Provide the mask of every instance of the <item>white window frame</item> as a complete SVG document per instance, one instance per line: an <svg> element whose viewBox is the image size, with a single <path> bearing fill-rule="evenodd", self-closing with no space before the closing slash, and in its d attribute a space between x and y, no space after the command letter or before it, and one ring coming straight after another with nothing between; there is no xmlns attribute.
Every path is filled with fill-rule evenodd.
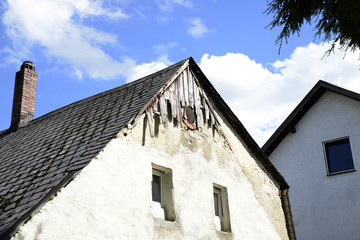
<svg viewBox="0 0 360 240"><path fill-rule="evenodd" d="M161 166L151 163L152 170L151 181L152 181L154 175L160 177L160 203L156 201L152 201L152 183L151 186L151 199L152 203L151 205L153 216L158 219L162 219L168 221L175 221L174 199L173 190L172 169Z"/></svg>

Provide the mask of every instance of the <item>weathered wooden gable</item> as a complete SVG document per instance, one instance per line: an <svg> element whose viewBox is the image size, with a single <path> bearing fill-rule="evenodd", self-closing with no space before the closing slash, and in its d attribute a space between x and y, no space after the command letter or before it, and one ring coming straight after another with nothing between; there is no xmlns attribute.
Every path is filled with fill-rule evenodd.
<svg viewBox="0 0 360 240"><path fill-rule="evenodd" d="M167 127L169 119L173 119L176 124L183 122L190 130L200 130L204 127L213 128L221 135L222 135L221 125L217 118L214 110L208 97L196 76L189 65L189 61L186 61L182 67L177 72L160 90L148 103L133 119L127 128L128 130L134 127L142 117L146 116L147 122L148 122L151 136L155 136L154 127L154 119L159 116L163 125Z"/></svg>

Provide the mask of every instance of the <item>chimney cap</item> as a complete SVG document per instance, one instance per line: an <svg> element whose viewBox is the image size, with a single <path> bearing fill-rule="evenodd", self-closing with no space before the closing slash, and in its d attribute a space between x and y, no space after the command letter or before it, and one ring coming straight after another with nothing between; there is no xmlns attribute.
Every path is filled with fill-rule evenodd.
<svg viewBox="0 0 360 240"><path fill-rule="evenodd" d="M24 61L22 65L21 66L21 70L24 70L22 69L27 68L31 70L35 71L35 68L32 62L30 61Z"/></svg>

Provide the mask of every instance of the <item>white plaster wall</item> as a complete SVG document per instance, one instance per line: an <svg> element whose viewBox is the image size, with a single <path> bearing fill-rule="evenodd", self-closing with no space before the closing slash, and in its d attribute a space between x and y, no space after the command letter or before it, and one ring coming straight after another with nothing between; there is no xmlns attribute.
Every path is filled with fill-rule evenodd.
<svg viewBox="0 0 360 240"><path fill-rule="evenodd" d="M256 200L251 186L242 174L240 169L234 166L235 171L229 174L226 169L222 169L215 163L210 164L197 153L184 149L172 156L160 152L154 149L147 149L136 143L132 143L122 139L116 139L111 142L102 153L83 170L79 176L65 188L51 201L46 204L28 223L24 225L14 239L149 239L222 239L280 239L270 222L264 211ZM176 219L175 223L154 219L151 213L151 162L173 169L174 196ZM222 234L215 231L213 205L213 182L226 186L228 191L232 229L234 233L228 234Z"/></svg>
<svg viewBox="0 0 360 240"><path fill-rule="evenodd" d="M296 133L288 135L269 157L274 164L290 185L289 192L297 239L345 239L360 239L360 176L358 171L329 176L327 174L325 159L322 142L329 140L349 136L355 168L359 169L360 151L360 103L356 101L332 92L326 92L320 99L305 115L296 126Z"/></svg>
<svg viewBox="0 0 360 240"><path fill-rule="evenodd" d="M223 137L209 129L201 131L189 131L182 127L169 126L165 128L160 124L158 137L151 137L142 120L125 138L120 133L118 138L111 141L101 153L65 188L52 200L47 203L33 218L20 228L13 240L72 239L288 239L278 188L252 157L220 115L219 118L228 143ZM154 217L152 213L151 188L152 164L172 169L174 205L176 218L174 222L167 221ZM213 182L227 188L231 227L231 233L226 233L216 230L214 221Z"/></svg>

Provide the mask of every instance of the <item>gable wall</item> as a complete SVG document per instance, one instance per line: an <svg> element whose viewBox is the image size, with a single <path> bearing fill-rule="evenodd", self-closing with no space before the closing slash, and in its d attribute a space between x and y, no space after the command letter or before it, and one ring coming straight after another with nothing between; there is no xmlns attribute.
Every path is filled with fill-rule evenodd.
<svg viewBox="0 0 360 240"><path fill-rule="evenodd" d="M270 177L264 171L260 162L256 161L248 151L246 146L225 119L225 117L217 110L215 105L211 104L214 110L218 119L225 138L218 133L217 131L206 126L200 131L196 131L186 130L186 127L170 127L166 128L160 123L158 137L152 138L149 134L149 125L145 124L146 128L144 136L144 125L143 121L127 138L131 138L135 141L151 148L157 149L170 155L170 156L185 148L192 153L196 152L200 154L202 159L202 165L195 168L189 166L188 170L191 171L198 169L199 173L208 172L208 178L207 182L211 184L210 178L214 182L224 186L231 186L240 185L237 187L242 188L245 183L250 187L251 191L247 193L241 192L233 192L233 200L234 208L230 207L230 213L234 221L237 217L240 221L238 226L242 225L250 232L262 225L258 221L263 221L253 211L254 206L249 207L249 203L243 205L237 197L246 194L252 195L253 201L251 204L256 204L263 213L277 233L283 239L288 239L284 216L279 195L279 189ZM256 219L254 222L243 225L243 221L248 221L248 219ZM183 162L176 162L181 166L188 166L188 164ZM235 209L240 208L245 208L236 213ZM229 178L229 174L233 177L231 181L227 182ZM198 175L189 179L199 179ZM244 209L248 212L244 215ZM265 236L264 232L257 232L264 235ZM234 233L233 224L232 222L232 229ZM231 193L228 188L229 196ZM251 238L250 235L246 238Z"/></svg>
<svg viewBox="0 0 360 240"><path fill-rule="evenodd" d="M273 152L269 158L291 186L289 193L296 234L298 239L351 239L359 235L360 215L360 202L357 197L360 189L360 176L357 171L330 176L327 176L326 166L322 142L330 140L349 136L354 161L355 169L359 168L360 145L360 106L359 102L335 93L327 91L304 116L295 127L297 133L288 135Z"/></svg>
<svg viewBox="0 0 360 240"><path fill-rule="evenodd" d="M223 117L218 112L218 118L227 141L213 129L205 127L202 131L192 131L183 126L175 126L170 122L166 129L159 121L156 127L155 137L151 137L146 118L142 119L126 137L121 133L65 188L53 200L49 202L27 223L22 227L14 239L75 239L273 239L287 239L285 220L277 187L258 165L225 122ZM151 193L152 164L170 168L173 176L173 195L176 220L172 222L154 217ZM213 182L227 188L231 227L231 233L226 233L216 230L214 221Z"/></svg>

